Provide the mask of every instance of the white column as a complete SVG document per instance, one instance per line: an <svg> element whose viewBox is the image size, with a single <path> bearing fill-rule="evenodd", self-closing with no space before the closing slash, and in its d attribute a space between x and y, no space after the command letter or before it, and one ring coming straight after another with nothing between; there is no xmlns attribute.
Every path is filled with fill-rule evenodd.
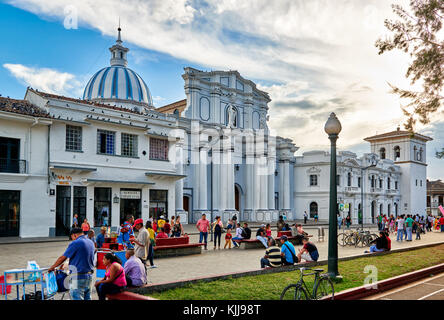
<svg viewBox="0 0 444 320"><path fill-rule="evenodd" d="M268 209L273 210L275 210L275 174L274 176L275 168L275 160L273 157L269 157L268 160L268 169L269 167L268 174L269 172L268 179Z"/></svg>
<svg viewBox="0 0 444 320"><path fill-rule="evenodd" d="M259 158L255 155L254 162L254 172L253 176L254 190L254 208L255 210L260 209L260 184L261 182L260 177Z"/></svg>
<svg viewBox="0 0 444 320"><path fill-rule="evenodd" d="M284 198L284 203L283 201L284 208L282 208L286 210L290 209L290 182L289 177L290 179L289 161L285 161L283 164L284 172L284 188L283 192Z"/></svg>
<svg viewBox="0 0 444 320"><path fill-rule="evenodd" d="M141 218L143 219L144 223L149 219L149 201L150 203L149 194L149 190L150 190L148 186L146 186L142 188L141 193L142 208L141 211Z"/></svg>
<svg viewBox="0 0 444 320"><path fill-rule="evenodd" d="M183 211L183 186L184 182L183 179L180 179L176 181L175 186L175 202L176 212L179 213ZM184 172L183 165L183 147L184 143L182 139L176 142L176 173L180 175L183 175L183 170Z"/></svg>
<svg viewBox="0 0 444 320"><path fill-rule="evenodd" d="M245 199L245 210L249 210L253 209L253 202L254 196L253 198L254 188L254 157L251 153L247 153L246 156L246 164L245 169L246 167L245 182L245 190L246 194Z"/></svg>
<svg viewBox="0 0 444 320"><path fill-rule="evenodd" d="M230 147L227 151L227 158L228 162L226 167L227 173L226 171L227 177L227 209L230 210L235 210L235 198L234 185L235 181L234 170L234 166L233 151L231 147L230 145Z"/></svg>
<svg viewBox="0 0 444 320"><path fill-rule="evenodd" d="M199 151L199 205L199 209L202 210L208 210L207 193L207 151L208 149L204 147L201 147Z"/></svg>
<svg viewBox="0 0 444 320"><path fill-rule="evenodd" d="M264 156L261 157L261 161L260 182L261 180L260 189L260 209L264 210L268 209L268 177L266 173L267 173L267 158Z"/></svg>

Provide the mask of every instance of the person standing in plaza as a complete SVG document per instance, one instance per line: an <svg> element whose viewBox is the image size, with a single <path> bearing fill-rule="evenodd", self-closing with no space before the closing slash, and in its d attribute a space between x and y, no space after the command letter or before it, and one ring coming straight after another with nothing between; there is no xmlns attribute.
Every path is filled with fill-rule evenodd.
<svg viewBox="0 0 444 320"><path fill-rule="evenodd" d="M223 224L220 216L216 216L216 218L214 222L213 223L214 241L214 250L216 250L216 244L218 244L218 248L220 249L221 237L223 228Z"/></svg>
<svg viewBox="0 0 444 320"><path fill-rule="evenodd" d="M170 236L171 230L171 226L169 222L169 219L166 219L165 222L164 227L163 225L164 231L168 236L169 238Z"/></svg>
<svg viewBox="0 0 444 320"><path fill-rule="evenodd" d="M105 242L105 236L107 228L104 226L102 226L100 230L100 234L98 236L97 234L96 240L97 248L102 248L102 247Z"/></svg>
<svg viewBox="0 0 444 320"><path fill-rule="evenodd" d="M308 215L306 211L304 211L304 224L306 224L307 223Z"/></svg>
<svg viewBox="0 0 444 320"><path fill-rule="evenodd" d="M73 228L70 232L70 237L72 241L68 246L66 250L47 271L52 272L69 258L70 284L70 295L72 300L91 300L91 291L93 279L94 265L94 252L95 248L93 242L88 239L81 228Z"/></svg>
<svg viewBox="0 0 444 320"><path fill-rule="evenodd" d="M230 249L231 249L232 238L231 229L229 228L228 230L227 228L227 232L225 236L225 243L224 248L225 250L228 245L229 250Z"/></svg>
<svg viewBox="0 0 444 320"><path fill-rule="evenodd" d="M401 241L402 243L404 232L404 226L405 222L403 216L403 215L399 216L398 215L397 226L397 241Z"/></svg>
<svg viewBox="0 0 444 320"><path fill-rule="evenodd" d="M148 251L148 253L147 257L150 263L152 269L153 268L157 268L156 264L155 266L154 263L154 246L156 245L156 241L154 229L152 227L152 223L151 221L147 221L145 227L149 234L150 241L150 245ZM177 219L176 222L177 224Z"/></svg>
<svg viewBox="0 0 444 320"><path fill-rule="evenodd" d="M443 232L444 232L444 217L442 214L440 220L439 218L440 227L440 231Z"/></svg>
<svg viewBox="0 0 444 320"><path fill-rule="evenodd" d="M89 230L90 230L90 225L87 219L85 218L83 222L81 227L84 234L87 235Z"/></svg>
<svg viewBox="0 0 444 320"><path fill-rule="evenodd" d="M134 240L135 245L134 252L136 257L140 259L145 266L146 266L147 254L149 250L150 242L150 237L147 229L143 227L143 219L138 218L140 219L135 220L133 228L138 231L137 237Z"/></svg>
<svg viewBox="0 0 444 320"><path fill-rule="evenodd" d="M408 215L406 220L405 221L406 230L407 234L407 241L412 241L412 232L413 224L416 222L412 219L411 215Z"/></svg>
<svg viewBox="0 0 444 320"><path fill-rule="evenodd" d="M340 214L338 212L337 217L337 221L338 229L341 229L342 223L342 218Z"/></svg>
<svg viewBox="0 0 444 320"><path fill-rule="evenodd" d="M207 244L208 230L210 226L210 224L208 220L206 218L206 214L202 214L201 220L200 218L198 222L197 221L196 227L200 233L199 239L199 243L202 243L202 240L204 240L204 249L207 250Z"/></svg>
<svg viewBox="0 0 444 320"><path fill-rule="evenodd" d="M181 224L180 220L180 216L177 216L175 220L175 222L172 226L172 236L175 237L179 237L184 233L182 224Z"/></svg>
<svg viewBox="0 0 444 320"><path fill-rule="evenodd" d="M346 226L348 230L349 229L351 224L351 219L350 215L347 215L346 220L345 218L346 222Z"/></svg>
<svg viewBox="0 0 444 320"><path fill-rule="evenodd" d="M133 246L130 241L130 238L134 237L133 227L132 226L134 222L134 216L130 215L128 215L126 220L122 225L119 231L118 242L119 243L123 244L126 248L133 248Z"/></svg>
<svg viewBox="0 0 444 320"><path fill-rule="evenodd" d="M74 213L73 222L72 228L76 228L79 227L78 216L79 215L75 214Z"/></svg>

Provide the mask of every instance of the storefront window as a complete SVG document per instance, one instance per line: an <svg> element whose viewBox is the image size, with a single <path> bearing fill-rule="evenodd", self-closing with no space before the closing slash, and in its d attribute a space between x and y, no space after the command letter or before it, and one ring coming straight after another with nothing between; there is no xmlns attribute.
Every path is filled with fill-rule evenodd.
<svg viewBox="0 0 444 320"><path fill-rule="evenodd" d="M149 211L150 218L158 219L161 215L164 215L166 219L168 216L168 191L166 190L150 190L150 213Z"/></svg>
<svg viewBox="0 0 444 320"><path fill-rule="evenodd" d="M0 190L0 236L19 236L20 207L20 191Z"/></svg>
<svg viewBox="0 0 444 320"><path fill-rule="evenodd" d="M86 217L86 205L87 193L87 189L86 187L82 187L74 186L73 210L73 217L75 213L76 214L78 215L78 221L83 224L83 221Z"/></svg>
<svg viewBox="0 0 444 320"><path fill-rule="evenodd" d="M111 194L112 192L111 188L94 188L94 227L107 226L111 226Z"/></svg>
<svg viewBox="0 0 444 320"><path fill-rule="evenodd" d="M120 194L120 224L123 224L126 220L128 215L132 215L136 219L141 218L141 189L121 189Z"/></svg>

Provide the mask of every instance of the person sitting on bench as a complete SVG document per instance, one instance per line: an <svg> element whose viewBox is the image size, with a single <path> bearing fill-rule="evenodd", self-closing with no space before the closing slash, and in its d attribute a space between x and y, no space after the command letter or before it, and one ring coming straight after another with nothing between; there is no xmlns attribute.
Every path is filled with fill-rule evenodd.
<svg viewBox="0 0 444 320"><path fill-rule="evenodd" d="M245 222L243 225L242 234L241 234L243 239L250 239L251 237L251 230L248 226L248 223Z"/></svg>
<svg viewBox="0 0 444 320"><path fill-rule="evenodd" d="M132 287L140 287L146 284L147 279L145 266L142 261L142 260L134 255L135 251L134 249L127 249L125 256L127 260L124 265L125 276L126 278L127 286Z"/></svg>
<svg viewBox="0 0 444 320"><path fill-rule="evenodd" d="M388 248L388 242L387 240L385 231L380 231L380 236L376 239L372 241L371 242L371 243L375 243L374 245L370 246L370 251L365 251L365 253L369 253L386 251Z"/></svg>
<svg viewBox="0 0 444 320"><path fill-rule="evenodd" d="M294 263L298 263L299 261L298 257L296 256L296 252L294 247L292 243L288 241L288 237L284 235L280 237L280 241L282 245L281 248L281 256L282 264L285 265L293 265Z"/></svg>
<svg viewBox="0 0 444 320"><path fill-rule="evenodd" d="M303 247L300 251L298 255L299 262L303 259L307 262L310 262L317 261L319 257L319 253L317 247L312 243L308 241L310 240L306 237L304 237L302 241L303 245Z"/></svg>
<svg viewBox="0 0 444 320"><path fill-rule="evenodd" d="M265 252L265 256L260 260L261 268L265 268L266 266L273 267L279 267L282 265L281 252L280 248L277 246L275 241L272 237L268 237L268 247Z"/></svg>
<svg viewBox="0 0 444 320"><path fill-rule="evenodd" d="M266 247L264 248L268 248L267 238L266 237L265 226L263 223L258 230L256 234L256 239L257 239Z"/></svg>

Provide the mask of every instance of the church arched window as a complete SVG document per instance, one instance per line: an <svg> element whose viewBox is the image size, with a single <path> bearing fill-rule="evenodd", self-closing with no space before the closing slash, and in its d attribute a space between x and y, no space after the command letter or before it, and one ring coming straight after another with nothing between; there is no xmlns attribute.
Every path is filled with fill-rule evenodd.
<svg viewBox="0 0 444 320"><path fill-rule="evenodd" d="M399 159L400 157L400 147L398 146L397 145L394 149L394 155L395 161Z"/></svg>
<svg viewBox="0 0 444 320"><path fill-rule="evenodd" d="M418 161L423 161L423 150L421 147L418 154Z"/></svg>
<svg viewBox="0 0 444 320"><path fill-rule="evenodd" d="M350 187L351 187L352 181L352 174L349 172L347 176L347 186Z"/></svg>
<svg viewBox="0 0 444 320"><path fill-rule="evenodd" d="M385 148L381 148L380 151L380 157L381 159L385 159L386 157L386 150Z"/></svg>

